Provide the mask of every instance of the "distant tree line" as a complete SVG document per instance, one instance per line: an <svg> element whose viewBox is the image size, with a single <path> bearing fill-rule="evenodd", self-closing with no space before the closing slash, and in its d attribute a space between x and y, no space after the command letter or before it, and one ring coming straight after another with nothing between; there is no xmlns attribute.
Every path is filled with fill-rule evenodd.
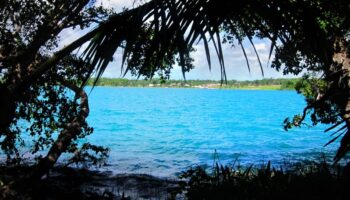
<svg viewBox="0 0 350 200"><path fill-rule="evenodd" d="M284 78L273 79L271 78L267 79L255 80L251 81L247 80L243 81L233 80L228 80L227 83L221 84L221 81L217 80L174 80L152 79L150 80L138 79L114 78L100 78L96 83L97 86L104 86L127 87L186 87L207 86L211 87L234 88L244 88L266 86L277 86L271 88L273 89L290 90L295 89L295 85L302 80L299 78L286 79ZM88 80L88 85L92 86L96 79L92 78Z"/></svg>

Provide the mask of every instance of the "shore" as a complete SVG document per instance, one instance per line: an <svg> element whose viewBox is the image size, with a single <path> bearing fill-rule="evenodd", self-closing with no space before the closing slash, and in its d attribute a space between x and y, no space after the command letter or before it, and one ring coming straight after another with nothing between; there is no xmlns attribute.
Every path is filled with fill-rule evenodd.
<svg viewBox="0 0 350 200"><path fill-rule="evenodd" d="M56 167L38 183L31 183L29 188L27 183L25 187L20 188L16 188L16 191L12 191L13 195L10 199L28 199L28 196L33 199L109 199L107 200L122 199L134 200L141 199L155 199L159 200L174 199L183 199L176 193L179 193L179 189L178 180L172 179L160 178L145 174L121 174L113 175L112 172L104 171L94 171L81 169ZM14 181L19 180L30 170L30 167L23 167L9 168L1 167L0 172L0 189L4 189L6 185Z"/></svg>
<svg viewBox="0 0 350 200"><path fill-rule="evenodd" d="M168 86L156 85L144 86L140 85L136 86L125 86L107 85L98 85L96 86L103 87L110 87L129 88L173 88L192 89L215 89L234 90L295 90L291 88L287 89L282 89L281 85L270 85L252 86L241 86L243 87L227 86L224 85L220 86L205 85L189 86Z"/></svg>
<svg viewBox="0 0 350 200"><path fill-rule="evenodd" d="M156 199L160 200L173 199L180 199L176 195L180 189L177 180L171 179L160 178L145 174L124 174L110 175L105 172L98 172L96 175L90 176L89 180L85 181L80 187L82 193L87 194L91 193L95 195L112 197L115 199L128 199L132 200L143 199Z"/></svg>
<svg viewBox="0 0 350 200"><path fill-rule="evenodd" d="M0 167L0 200L7 185L17 181L17 185L6 199L16 200L43 199L57 200L61 199L104 200L131 200L142 199L157 200L174 199L178 200L189 199L214 199L291 199L350 199L348 188L350 184L350 165L345 166L334 165L321 162L310 161L309 163L297 163L287 168L274 168L270 162L261 166L223 166L217 163L210 172L199 166L189 169L176 179L159 178L145 174L119 174L115 175L107 171L95 171L84 169L57 167L51 170L49 174L39 181L21 182L21 178L29 171L31 167L15 167L11 168L4 166Z"/></svg>

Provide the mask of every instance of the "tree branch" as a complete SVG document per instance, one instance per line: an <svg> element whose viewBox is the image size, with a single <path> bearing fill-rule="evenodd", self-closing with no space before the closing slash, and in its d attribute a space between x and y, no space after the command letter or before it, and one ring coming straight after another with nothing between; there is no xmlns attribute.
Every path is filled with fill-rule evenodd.
<svg viewBox="0 0 350 200"><path fill-rule="evenodd" d="M53 56L33 70L33 72L26 76L19 82L15 84L13 84L9 86L9 90L14 91L23 90L30 86L33 80L40 78L40 76L53 67L62 59L76 49L81 46L88 41L93 38L93 37L99 30L100 29L96 29L86 34L70 44L54 54Z"/></svg>
<svg viewBox="0 0 350 200"><path fill-rule="evenodd" d="M29 178L34 179L40 179L44 175L54 166L61 154L65 152L73 140L77 138L81 131L81 127L82 127L89 113L88 97L85 91L81 88L65 80L61 79L60 83L64 86L75 92L75 99L81 99L80 104L80 111L77 115L71 122L67 124L67 126L59 135L57 139L52 146L47 154L44 158L40 160L38 164Z"/></svg>

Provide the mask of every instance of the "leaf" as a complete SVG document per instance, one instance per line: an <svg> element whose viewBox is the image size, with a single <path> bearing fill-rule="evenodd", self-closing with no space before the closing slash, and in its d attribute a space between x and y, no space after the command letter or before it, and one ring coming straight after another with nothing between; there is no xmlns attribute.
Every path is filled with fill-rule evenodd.
<svg viewBox="0 0 350 200"><path fill-rule="evenodd" d="M350 147L350 133L347 129L347 131L343 137L340 144L340 147L339 147L335 157L334 158L334 163L335 163L339 162L341 158L343 158L345 154L349 151Z"/></svg>
<svg viewBox="0 0 350 200"><path fill-rule="evenodd" d="M210 53L209 49L208 42L204 34L202 34L202 37L204 44L206 55L207 61L209 66L209 70L211 70L211 62Z"/></svg>
<svg viewBox="0 0 350 200"><path fill-rule="evenodd" d="M345 133L346 132L343 132L341 133L326 143L324 146L325 147L332 143Z"/></svg>
<svg viewBox="0 0 350 200"><path fill-rule="evenodd" d="M269 62L271 58L275 45L276 47L277 34L275 34L272 39L271 42L271 44L269 54L267 64L267 68L269 66Z"/></svg>
<svg viewBox="0 0 350 200"><path fill-rule="evenodd" d="M341 122L338 122L334 125L329 128L328 128L323 132L327 132L331 130L332 130L341 124L345 122L343 121L339 121ZM343 127L338 130L338 131L344 128L344 126L346 127L346 126L345 124Z"/></svg>
<svg viewBox="0 0 350 200"><path fill-rule="evenodd" d="M260 57L252 40L249 36L248 39L250 42L253 48L258 60L262 75L264 78L264 72L260 58Z"/></svg>

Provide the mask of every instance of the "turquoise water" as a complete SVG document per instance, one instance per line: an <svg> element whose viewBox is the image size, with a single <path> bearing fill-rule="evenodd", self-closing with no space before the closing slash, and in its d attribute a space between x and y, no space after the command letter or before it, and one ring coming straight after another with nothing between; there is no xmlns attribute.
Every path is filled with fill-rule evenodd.
<svg viewBox="0 0 350 200"><path fill-rule="evenodd" d="M283 130L282 123L285 118L301 112L305 104L302 96L293 91L221 90L193 89L147 88L121 88L95 87L89 97L91 111L88 120L90 124L94 129L94 134L87 139L93 143L110 147L111 151L107 169L119 173L146 173L159 176L171 176L182 170L197 164L213 165L213 154L215 150L219 153L220 162L224 164L231 164L237 159L242 164L260 164L269 160L276 164L305 159L318 159L322 151L332 155L336 146L322 147L331 138L329 134L323 133L325 126L297 128L287 132Z"/></svg>

